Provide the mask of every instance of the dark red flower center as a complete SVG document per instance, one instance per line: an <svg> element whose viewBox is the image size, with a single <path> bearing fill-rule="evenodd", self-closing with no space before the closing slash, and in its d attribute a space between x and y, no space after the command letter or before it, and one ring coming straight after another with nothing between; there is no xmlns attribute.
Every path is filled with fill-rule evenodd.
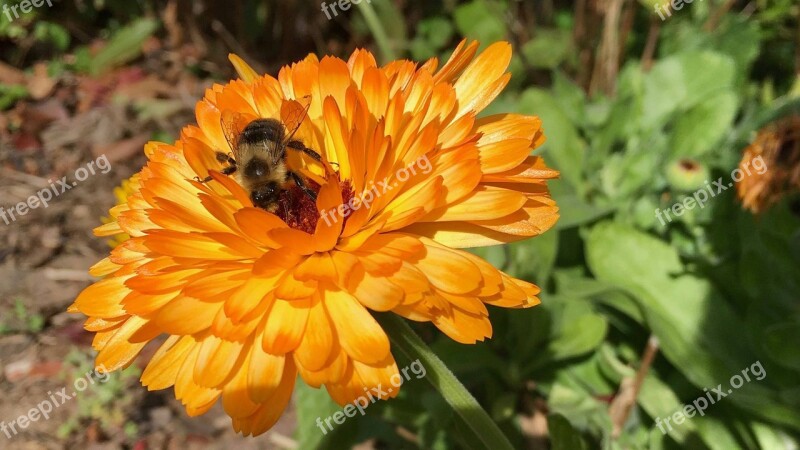
<svg viewBox="0 0 800 450"><path fill-rule="evenodd" d="M314 233L320 217L315 201L297 185L293 184L281 193L278 202L278 206L275 214L283 220L289 227L312 234ZM353 197L354 193L350 182L347 180L341 183L342 195L343 201L342 205L347 205ZM306 186L318 194L321 186L312 180L306 179L305 182ZM345 225L350 214L346 214L343 218L339 217ZM339 212L333 212L338 215Z"/></svg>

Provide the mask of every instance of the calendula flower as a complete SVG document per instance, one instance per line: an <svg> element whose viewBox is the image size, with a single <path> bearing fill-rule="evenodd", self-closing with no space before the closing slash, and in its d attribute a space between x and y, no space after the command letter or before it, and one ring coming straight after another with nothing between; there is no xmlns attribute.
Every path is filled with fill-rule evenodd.
<svg viewBox="0 0 800 450"><path fill-rule="evenodd" d="M138 173L125 180L118 186L114 188L113 193L115 197L117 205L123 205L127 203L127 197L140 189L139 178ZM130 238L126 233L122 232L121 233L113 236L108 240L108 243L112 248L124 242ZM101 219L102 223L107 224L114 222L119 212L122 208L118 206L110 211L110 215Z"/></svg>
<svg viewBox="0 0 800 450"><path fill-rule="evenodd" d="M792 192L800 191L800 116L791 116L769 125L760 130L754 142L745 149L738 168L744 175L742 179L736 183L737 192L743 207L755 213L761 213L776 203L784 196Z"/></svg>
<svg viewBox="0 0 800 450"><path fill-rule="evenodd" d="M475 343L492 335L487 305L520 309L538 304L539 287L507 275L462 248L506 243L538 235L553 226L559 215L544 181L559 175L530 152L544 141L539 118L514 114L476 117L507 85L511 45L497 42L476 57L477 43L461 43L449 61L438 70L435 58L420 66L405 60L379 67L371 53L359 49L346 61L312 56L281 70L277 78L258 75L238 57L231 57L242 79L211 87L196 108L197 125L184 128L176 144L149 143L144 150L149 161L138 176L138 189L112 210L114 221L95 229L100 237L125 233L131 237L90 270L103 279L83 291L69 310L89 316L84 328L96 333L97 364L112 370L128 366L147 343L162 335L167 336L141 376L143 384L152 390L172 387L190 415L204 414L220 399L236 430L248 436L263 433L277 421L290 399L297 375L311 387L324 387L343 406L373 387L391 385L390 378L398 372L387 335L369 311L391 312L414 321L430 322L459 343ZM289 169L301 175L317 200L293 183L282 193L274 213L253 206L250 194L232 177L220 173L227 165L216 154L232 152L221 118L232 113L250 119L275 117L286 123L304 100L308 102L307 116L293 137L321 155L321 161L301 152L289 151Z"/></svg>

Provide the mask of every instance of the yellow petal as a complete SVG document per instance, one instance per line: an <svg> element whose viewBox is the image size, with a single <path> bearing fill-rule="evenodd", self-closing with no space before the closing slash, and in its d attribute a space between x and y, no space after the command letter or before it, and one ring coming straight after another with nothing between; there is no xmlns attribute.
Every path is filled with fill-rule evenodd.
<svg viewBox="0 0 800 450"><path fill-rule="evenodd" d="M335 290L336 291L327 290L324 295L325 306L335 326L342 346L350 357L368 363L375 363L384 359L389 352L389 340L382 328L360 303L351 295L347 292Z"/></svg>
<svg viewBox="0 0 800 450"><path fill-rule="evenodd" d="M230 53L229 58L230 62L232 63L238 74L241 79L247 83L251 83L257 80L259 76L255 70L250 66L241 58L237 55Z"/></svg>

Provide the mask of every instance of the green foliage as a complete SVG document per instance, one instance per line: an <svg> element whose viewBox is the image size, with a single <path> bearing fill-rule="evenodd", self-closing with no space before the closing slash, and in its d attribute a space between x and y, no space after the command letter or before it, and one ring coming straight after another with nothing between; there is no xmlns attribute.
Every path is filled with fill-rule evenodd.
<svg viewBox="0 0 800 450"><path fill-rule="evenodd" d="M436 16L422 20L418 26L417 34L412 40L410 44L410 49L412 57L416 60L421 61L438 55L452 39L454 32L454 28L450 21L443 17Z"/></svg>
<svg viewBox="0 0 800 450"><path fill-rule="evenodd" d="M141 53L142 43L158 29L159 23L152 19L143 18L139 19L117 31L111 38L103 49L88 62L88 72L94 75L98 75L112 68L126 63L138 57Z"/></svg>
<svg viewBox="0 0 800 450"><path fill-rule="evenodd" d="M74 349L65 357L65 364L62 370L62 379L70 390L76 380L82 378L87 380L87 388L81 392L75 392L73 399L75 403L75 414L59 426L58 433L60 437L65 438L82 429L91 422L98 423L101 431L110 435L122 432L130 439L137 435L137 425L129 419L129 409L133 403L131 385L137 384L141 371L134 366L111 374L99 374L95 372L94 360L92 356L78 350Z"/></svg>
<svg viewBox="0 0 800 450"><path fill-rule="evenodd" d="M54 23L43 21L39 21L35 23L33 35L38 41L51 44L59 51L66 51L69 47L71 40L69 33L65 28L60 25Z"/></svg>
<svg viewBox="0 0 800 450"><path fill-rule="evenodd" d="M515 81L484 114L512 111L541 117L548 141L537 153L561 172L561 180L548 183L562 215L554 230L529 241L473 251L499 268L543 287L542 305L530 311L491 311L495 333L491 342L466 348L443 337L432 339L432 346L516 443L523 435L518 424L521 404L545 403L551 448L708 449L790 448L800 442L800 390L793 375L799 369L797 297L800 292L798 217L784 204L757 221L738 207L732 189L710 198L709 203L663 223L654 215L721 176L726 183L752 133L770 121L800 109L789 93L793 75L790 70L768 74L769 97L759 96L761 79L753 76L754 66L765 59L763 45L782 45L774 32L764 32L765 24L783 24L792 8L783 3L764 7L748 21L736 14L723 15L712 32L702 30L716 8L696 1L664 24L657 59L649 70L629 51L620 71L614 95L591 94L572 80L577 60L571 33L575 17L561 9L553 14L553 23L527 31L511 66ZM518 12L510 1L473 0L451 7L431 8L431 14L420 21L409 47L412 56L421 60L443 51L452 33L447 14L457 34L486 42L513 37L508 18ZM417 401L409 405L405 396L369 413L418 432L418 448L458 445L460 432L452 421L430 416L433 411L446 411L439 398L409 387ZM705 411L661 433L655 420L669 418L696 399L758 362L769 375L751 380ZM659 347L619 438L613 436L609 403L636 375L646 343L653 338ZM682 159L690 159L698 170L693 174L675 173ZM549 72L549 82L530 84L542 70ZM396 435L381 438L404 448ZM441 427L451 430L442 442ZM640 28L631 41L645 37Z"/></svg>
<svg viewBox="0 0 800 450"><path fill-rule="evenodd" d="M342 409L331 400L330 396L324 388L320 389L315 389L308 386L304 383L298 383L295 393L296 396L295 401L298 417L302 418L298 422L298 426L296 433L299 448L317 448L323 440L327 433L335 433L339 425L329 422L337 427L330 431L325 425L324 432L317 424L316 419L319 418L323 421L327 418L331 417L334 413Z"/></svg>
<svg viewBox="0 0 800 450"><path fill-rule="evenodd" d="M486 0L472 0L457 7L453 12L453 19L460 35L468 38L475 39L484 44L504 39L507 33L504 16L506 8L505 4L501 2L493 2Z"/></svg>
<svg viewBox="0 0 800 450"><path fill-rule="evenodd" d="M22 299L16 299L14 305L14 315L11 321L13 323L8 323L0 317L0 335L15 333L38 333L43 329L46 321L44 316L38 313L30 313L26 307Z"/></svg>
<svg viewBox="0 0 800 450"><path fill-rule="evenodd" d="M0 84L0 111L5 110L14 105L18 100L28 96L28 90L24 85L12 84Z"/></svg>

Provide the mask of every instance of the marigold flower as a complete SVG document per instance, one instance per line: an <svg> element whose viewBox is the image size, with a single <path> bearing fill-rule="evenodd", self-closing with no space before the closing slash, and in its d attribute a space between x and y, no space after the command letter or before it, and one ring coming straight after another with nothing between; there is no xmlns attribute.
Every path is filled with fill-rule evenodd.
<svg viewBox="0 0 800 450"><path fill-rule="evenodd" d="M117 205L122 205L126 203L128 196L136 192L140 189L139 178L138 174L134 174L133 176L125 180L118 186L114 188L113 192L117 201ZM124 242L131 237L122 232L121 233L113 236L107 241L112 248ZM108 217L104 217L101 219L102 223L107 224L115 221L118 215L120 208L112 208Z"/></svg>
<svg viewBox="0 0 800 450"><path fill-rule="evenodd" d="M167 334L142 376L142 383L152 390L172 387L190 415L204 414L220 399L237 432L253 436L269 430L287 406L298 374L311 387L325 387L335 401L344 405L398 373L388 337L369 311L389 311L414 321L430 322L459 343L476 343L493 334L486 305L523 309L538 304L539 287L507 275L462 248L505 243L537 235L552 227L559 215L545 183L559 175L530 152L544 141L539 118L514 114L476 117L507 85L511 45L497 42L476 57L477 43L461 42L451 59L438 71L435 58L421 65L399 60L380 68L371 53L357 49L348 61L311 56L280 71L278 78L258 75L238 57L231 57L242 79L211 87L196 108L197 125L185 127L175 145L152 142L144 148L149 161L139 174L137 190L112 210L113 221L94 230L102 237L125 233L131 237L90 270L103 279L83 291L69 310L89 316L84 328L96 333L97 364L113 370L129 365L148 342ZM283 194L275 214L254 207L248 193L232 177L224 175L214 153L231 151L220 121L226 110L252 118L286 118L287 103L310 97L308 116L294 137L322 155L322 161L291 151L289 166L304 176L318 196L315 204L295 186ZM351 209L342 217L332 215L344 205ZM364 193L373 188L373 199L367 204Z"/></svg>
<svg viewBox="0 0 800 450"><path fill-rule="evenodd" d="M754 142L745 149L739 165L740 171L745 175L736 185L737 192L743 207L755 213L761 213L778 202L784 196L792 192L800 191L800 116L794 115L783 119L769 125L760 130Z"/></svg>

